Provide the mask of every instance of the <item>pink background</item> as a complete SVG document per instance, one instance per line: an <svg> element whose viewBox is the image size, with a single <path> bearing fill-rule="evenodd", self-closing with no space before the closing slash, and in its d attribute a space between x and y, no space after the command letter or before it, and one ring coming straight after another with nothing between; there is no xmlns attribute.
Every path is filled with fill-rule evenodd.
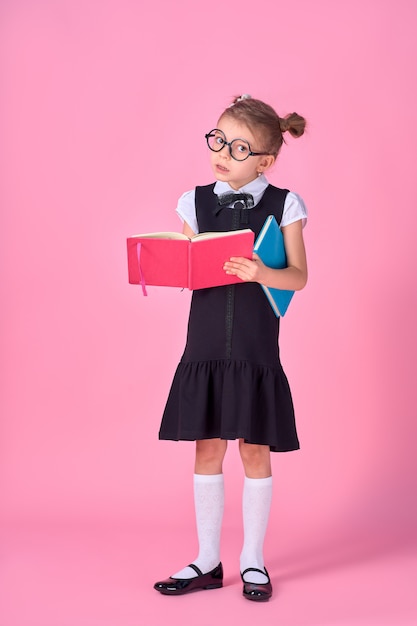
<svg viewBox="0 0 417 626"><path fill-rule="evenodd" d="M417 624L417 607L411 590L416 578L416 385L415 381L417 100L415 78L417 5L411 0L333 2L326 0L255 4L245 1L220 2L104 0L3 0L0 4L1 95L0 142L1 175L0 270L1 333L0 512L0 626L162 625L182 623L189 612L201 624L224 623L229 610L241 624L253 624L260 611L264 624L306 625ZM203 138L233 95L244 92L265 100L283 115L294 110L308 118L308 134L284 147L269 181L301 193L309 208L310 220L305 232L310 271L309 285L295 299L282 325L282 358L293 390L302 451L273 457L275 496L267 541L267 563L276 583L274 601L261 608L241 599L237 565L241 539L240 505L242 472L235 445L231 443L225 469L227 500L223 538L226 588L181 599L159 597L151 585L194 558L195 544L192 494L193 444L157 441L159 422L171 379L184 345L190 293L152 287L146 300L127 280L125 240L131 233L181 228L174 211L180 193L212 178Z"/></svg>

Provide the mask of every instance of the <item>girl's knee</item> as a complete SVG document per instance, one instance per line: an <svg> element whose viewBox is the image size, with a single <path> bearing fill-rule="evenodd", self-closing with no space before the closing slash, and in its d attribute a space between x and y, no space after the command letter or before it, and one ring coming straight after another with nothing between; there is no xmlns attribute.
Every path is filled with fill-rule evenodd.
<svg viewBox="0 0 417 626"><path fill-rule="evenodd" d="M271 471L270 450L269 446L246 443L244 440L239 440L239 449L246 476L254 478L264 478L271 475Z"/></svg>
<svg viewBox="0 0 417 626"><path fill-rule="evenodd" d="M222 473L222 465L228 443L224 440L218 439L208 439L206 440L198 440L196 443L196 462L195 467L196 473Z"/></svg>

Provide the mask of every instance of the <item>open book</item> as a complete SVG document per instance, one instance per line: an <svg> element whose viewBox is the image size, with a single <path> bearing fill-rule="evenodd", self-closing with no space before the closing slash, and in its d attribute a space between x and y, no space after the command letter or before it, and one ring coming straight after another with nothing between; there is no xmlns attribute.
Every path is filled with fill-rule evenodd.
<svg viewBox="0 0 417 626"><path fill-rule="evenodd" d="M191 239L182 233L168 232L147 233L129 237L127 241L129 284L141 284L143 292L146 296L146 285L173 286L177 287L188 288L192 290L241 282L236 276L227 275L223 269L224 263L232 256L240 256L252 259L254 233L249 229L235 231L217 232L207 232L196 235Z"/></svg>
<svg viewBox="0 0 417 626"><path fill-rule="evenodd" d="M255 242L254 251L267 266L276 269L282 269L287 267L287 262L283 236L280 228L274 216L270 215L267 218ZM272 288L261 285L277 317L285 315L291 300L294 294L294 291Z"/></svg>

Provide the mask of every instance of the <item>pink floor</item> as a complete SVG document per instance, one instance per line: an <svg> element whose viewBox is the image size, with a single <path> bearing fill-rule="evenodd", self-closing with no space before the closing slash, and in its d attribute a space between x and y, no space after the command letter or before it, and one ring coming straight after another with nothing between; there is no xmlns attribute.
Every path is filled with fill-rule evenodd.
<svg viewBox="0 0 417 626"><path fill-rule="evenodd" d="M319 546L311 543L281 550L269 559L269 569L274 582L274 596L269 603L259 605L242 599L236 561L238 544L233 530L225 528L223 539L224 549L225 585L223 589L198 593L176 598L161 596L152 587L154 581L167 575L180 564L181 548L189 539L177 529L173 529L171 538L154 526L145 528L135 524L114 527L74 524L75 525L3 526L0 559L0 626L187 626L191 624L209 626L225 624L303 626L417 626L417 545L397 537L396 541L347 541L345 545L330 541Z"/></svg>

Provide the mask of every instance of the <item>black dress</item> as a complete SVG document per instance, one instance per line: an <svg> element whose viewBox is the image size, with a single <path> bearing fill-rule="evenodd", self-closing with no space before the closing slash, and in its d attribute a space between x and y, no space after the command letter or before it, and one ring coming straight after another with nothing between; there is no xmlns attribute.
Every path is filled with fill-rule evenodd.
<svg viewBox="0 0 417 626"><path fill-rule="evenodd" d="M299 449L290 388L280 362L278 345L279 323L259 283L240 283L232 285L193 291L188 327L186 347L175 374L161 423L159 438L171 440L193 440L214 438L231 439L243 438L248 443L269 445L272 452L280 452ZM258 235L268 215L273 214L280 224L287 191L269 185L258 205L251 209L219 208L213 184L196 188L196 213L200 232L233 230L250 227Z"/></svg>

